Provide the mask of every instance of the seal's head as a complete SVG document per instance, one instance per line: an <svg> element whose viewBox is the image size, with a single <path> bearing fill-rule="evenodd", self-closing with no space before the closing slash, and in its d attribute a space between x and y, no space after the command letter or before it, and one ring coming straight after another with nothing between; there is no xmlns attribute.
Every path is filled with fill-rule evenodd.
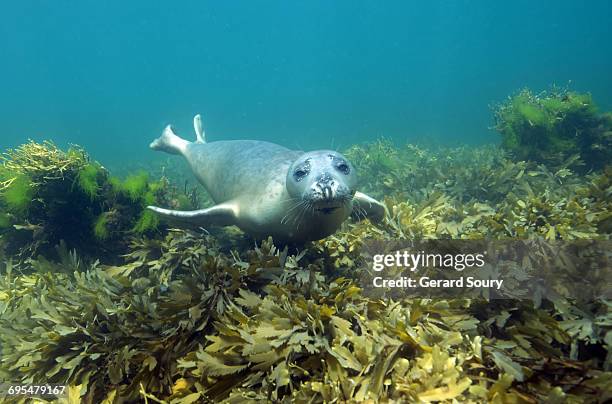
<svg viewBox="0 0 612 404"><path fill-rule="evenodd" d="M350 212L352 204L352 199L356 192L357 178L354 168L348 160L340 153L328 150L320 150L306 153L300 156L289 168L286 181L288 194L292 197L304 201L313 212L327 215L342 212Z"/></svg>

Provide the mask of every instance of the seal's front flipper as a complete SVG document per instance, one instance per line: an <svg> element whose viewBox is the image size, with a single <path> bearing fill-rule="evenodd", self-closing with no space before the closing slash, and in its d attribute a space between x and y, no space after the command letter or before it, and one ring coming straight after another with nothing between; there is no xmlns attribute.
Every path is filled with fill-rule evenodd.
<svg viewBox="0 0 612 404"><path fill-rule="evenodd" d="M380 222L385 216L387 212L387 209L385 205L373 198L360 192L356 192L353 198L353 204L352 217L361 220L367 218L374 222Z"/></svg>
<svg viewBox="0 0 612 404"><path fill-rule="evenodd" d="M209 208L191 211L182 211L165 209L153 206L148 206L147 208L161 215L164 220L171 224L181 227L191 227L191 228L215 226L228 226L236 224L237 206L231 202L226 202Z"/></svg>

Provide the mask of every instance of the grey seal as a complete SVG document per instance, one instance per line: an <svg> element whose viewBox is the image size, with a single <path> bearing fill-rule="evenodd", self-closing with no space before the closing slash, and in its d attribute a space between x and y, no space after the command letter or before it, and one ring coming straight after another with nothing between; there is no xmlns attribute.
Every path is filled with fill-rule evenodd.
<svg viewBox="0 0 612 404"><path fill-rule="evenodd" d="M190 142L178 136L170 125L165 128L161 136L150 144L151 149L182 155L186 159L199 182L205 187L216 204L209 208L191 211L176 211L153 206L147 207L172 222L190 226L226 226L233 225L256 237L272 236L275 241L297 243L321 239L333 234L351 214L358 219L369 218L373 221L380 221L386 213L385 205L370 197L357 191L357 174L351 163L340 153L330 150L322 150L307 152L292 150L273 143L253 140L237 140L206 142L200 114L194 116L195 142Z"/></svg>

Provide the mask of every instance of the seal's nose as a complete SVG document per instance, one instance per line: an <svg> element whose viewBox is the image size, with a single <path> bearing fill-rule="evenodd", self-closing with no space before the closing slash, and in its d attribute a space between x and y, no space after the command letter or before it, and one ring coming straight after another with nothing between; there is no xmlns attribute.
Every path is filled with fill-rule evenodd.
<svg viewBox="0 0 612 404"><path fill-rule="evenodd" d="M323 185L325 186L322 186L322 190L323 196L326 201L331 201L333 196L333 192L331 186L327 185Z"/></svg>
<svg viewBox="0 0 612 404"><path fill-rule="evenodd" d="M334 187L335 183L332 176L327 173L324 173L317 178L317 185L320 190L323 199L327 201L331 201L334 196Z"/></svg>

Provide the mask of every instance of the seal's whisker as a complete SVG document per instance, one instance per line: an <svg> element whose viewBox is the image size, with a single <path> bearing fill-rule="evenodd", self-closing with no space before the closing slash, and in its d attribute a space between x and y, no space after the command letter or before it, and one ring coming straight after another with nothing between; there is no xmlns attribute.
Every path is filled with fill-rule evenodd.
<svg viewBox="0 0 612 404"><path fill-rule="evenodd" d="M367 219L368 215L367 217L367 211L364 209L360 207L359 206L358 211L361 215L363 219L363 220Z"/></svg>
<svg viewBox="0 0 612 404"><path fill-rule="evenodd" d="M304 205L305 201L301 200L292 207L287 211L288 213Z"/></svg>
<svg viewBox="0 0 612 404"><path fill-rule="evenodd" d="M296 219L297 221L297 229L299 229L299 227L306 215L306 212L310 211L313 212L315 211L312 208L312 203L309 201L303 201L305 202L304 207L298 214L294 222L294 224Z"/></svg>
<svg viewBox="0 0 612 404"><path fill-rule="evenodd" d="M305 201L304 200L300 200L299 202L294 205L289 209L288 209L286 214L281 220L281 224L283 224L285 223L285 219L287 219L295 210L303 205ZM298 198L293 198L296 199Z"/></svg>
<svg viewBox="0 0 612 404"><path fill-rule="evenodd" d="M299 229L299 225L301 224L301 218L305 211L305 209L301 209L303 210L298 211L294 217L293 222L294 225L296 225L296 229Z"/></svg>
<svg viewBox="0 0 612 404"><path fill-rule="evenodd" d="M357 218L359 221L364 220L367 216L365 212L362 208L358 208L356 212L357 214Z"/></svg>
<svg viewBox="0 0 612 404"><path fill-rule="evenodd" d="M304 200L301 200L289 210L285 216L288 220L289 216L293 216L293 223L295 224L296 222L306 209L308 202Z"/></svg>
<svg viewBox="0 0 612 404"><path fill-rule="evenodd" d="M358 206L358 213L359 211L363 218L364 219L368 218L367 217L367 213L366 209L362 208L364 207Z"/></svg>
<svg viewBox="0 0 612 404"><path fill-rule="evenodd" d="M353 211L358 221L363 220L367 218L367 211L363 208L362 208L358 202L355 202L353 205Z"/></svg>

